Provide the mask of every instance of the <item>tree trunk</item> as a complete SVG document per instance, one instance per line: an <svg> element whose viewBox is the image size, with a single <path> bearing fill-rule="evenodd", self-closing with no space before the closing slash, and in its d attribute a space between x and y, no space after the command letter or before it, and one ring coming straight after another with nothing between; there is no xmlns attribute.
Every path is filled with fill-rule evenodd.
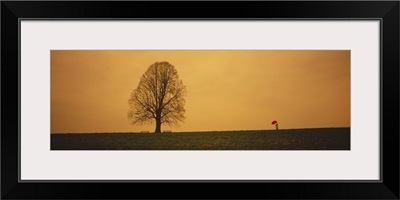
<svg viewBox="0 0 400 200"><path fill-rule="evenodd" d="M161 119L156 119L156 126L155 133L160 133L161 131Z"/></svg>

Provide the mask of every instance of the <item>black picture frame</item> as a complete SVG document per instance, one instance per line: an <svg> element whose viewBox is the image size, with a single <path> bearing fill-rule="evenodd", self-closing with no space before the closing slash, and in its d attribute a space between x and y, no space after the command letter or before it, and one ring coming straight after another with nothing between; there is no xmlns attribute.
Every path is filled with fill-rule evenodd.
<svg viewBox="0 0 400 200"><path fill-rule="evenodd" d="M200 2L178 1L171 2L163 1L150 1L144 2L132 1L1 1L1 133L1 199L8 199L183 199L257 199L399 199L399 9L400 3L396 1L254 1L249 2L233 1L204 1ZM266 182L242 181L238 182L222 181L182 181L174 182L170 181L124 182L83 182L72 181L56 182L19 182L19 161L20 103L19 54L20 50L19 37L19 31L20 19L148 19L167 19L179 20L252 19L333 19L339 20L358 19L377 19L381 20L381 166L381 181L375 182L362 181L352 182L288 182L284 181Z"/></svg>

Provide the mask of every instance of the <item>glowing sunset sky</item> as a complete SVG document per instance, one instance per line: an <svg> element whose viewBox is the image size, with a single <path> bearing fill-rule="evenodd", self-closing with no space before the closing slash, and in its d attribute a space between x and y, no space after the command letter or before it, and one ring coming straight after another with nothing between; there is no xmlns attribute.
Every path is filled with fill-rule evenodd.
<svg viewBox="0 0 400 200"><path fill-rule="evenodd" d="M127 117L128 101L131 93L137 86L142 75L150 65L157 61L167 61L174 65L187 89L185 122L178 127L169 127L163 123L162 130L185 131L244 130L276 129L270 122L274 120L278 120L280 129L326 127L350 127L350 51L221 51L97 51L52 50L51 55L51 133L100 132L127 132L154 131L156 125L131 125Z"/></svg>

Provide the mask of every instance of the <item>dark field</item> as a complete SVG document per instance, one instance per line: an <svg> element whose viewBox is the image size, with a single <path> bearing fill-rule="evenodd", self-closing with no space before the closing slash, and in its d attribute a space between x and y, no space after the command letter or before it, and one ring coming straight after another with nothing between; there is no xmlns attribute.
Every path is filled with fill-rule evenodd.
<svg viewBox="0 0 400 200"><path fill-rule="evenodd" d="M279 130L239 131L199 132L156 133L104 133L82 134L51 134L51 150L350 150L350 128L320 128L318 129L301 129Z"/></svg>

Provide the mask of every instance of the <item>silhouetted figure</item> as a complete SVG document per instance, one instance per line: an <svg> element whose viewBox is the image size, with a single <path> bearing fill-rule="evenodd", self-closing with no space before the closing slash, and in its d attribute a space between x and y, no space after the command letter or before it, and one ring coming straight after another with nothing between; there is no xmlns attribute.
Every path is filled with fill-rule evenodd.
<svg viewBox="0 0 400 200"><path fill-rule="evenodd" d="M275 119L274 122L273 120L271 124L274 125L275 125L277 131L278 129L278 123Z"/></svg>

